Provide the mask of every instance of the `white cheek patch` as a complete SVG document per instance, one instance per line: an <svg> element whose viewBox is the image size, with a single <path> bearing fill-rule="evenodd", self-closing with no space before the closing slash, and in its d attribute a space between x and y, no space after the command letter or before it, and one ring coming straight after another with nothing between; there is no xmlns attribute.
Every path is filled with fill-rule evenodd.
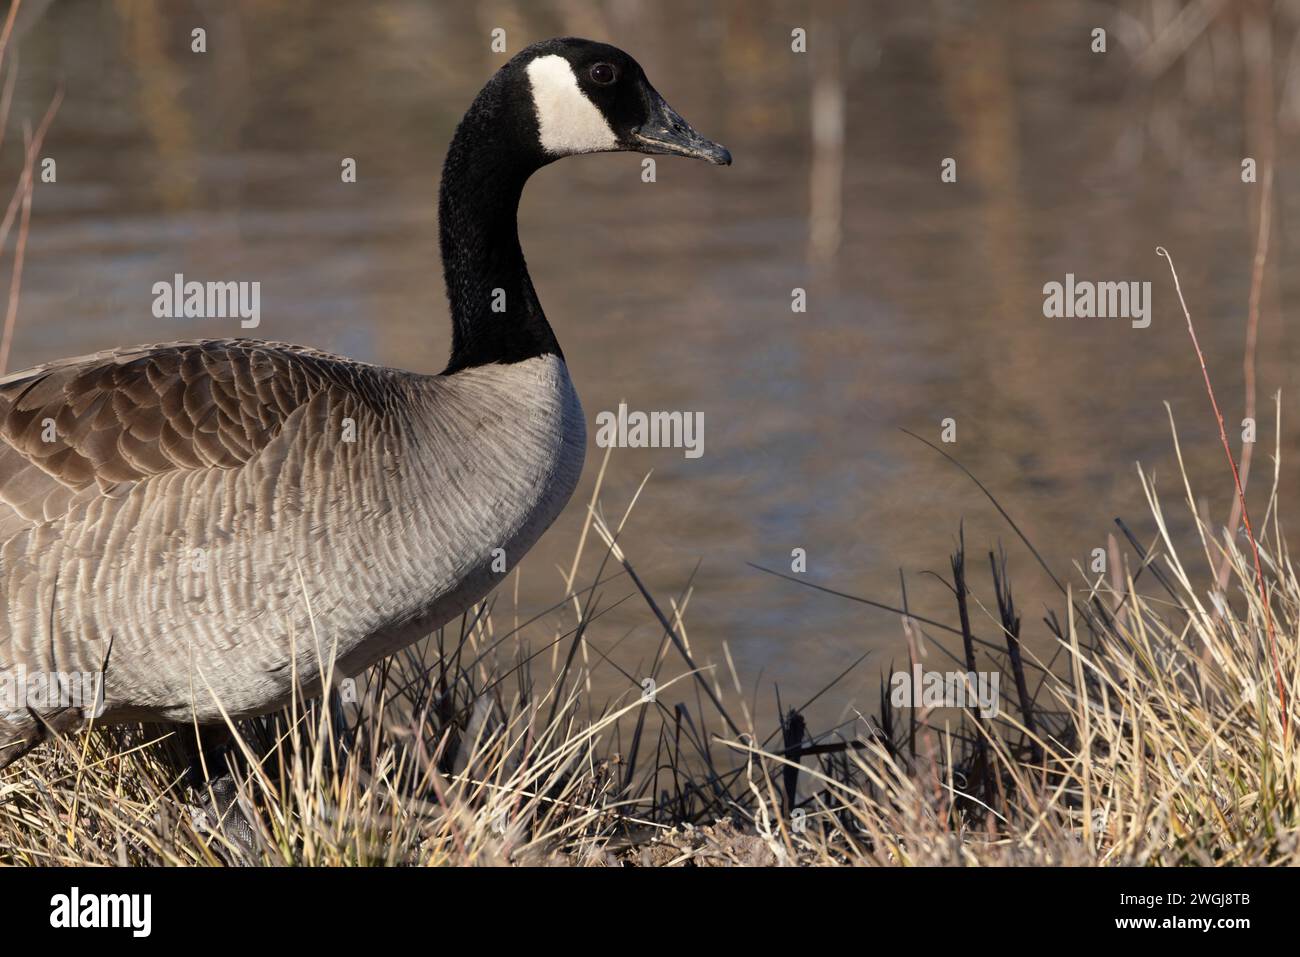
<svg viewBox="0 0 1300 957"><path fill-rule="evenodd" d="M552 155L563 155L617 149L617 138L602 113L581 91L569 62L559 55L546 55L534 59L527 67L539 128L539 136L542 148Z"/></svg>

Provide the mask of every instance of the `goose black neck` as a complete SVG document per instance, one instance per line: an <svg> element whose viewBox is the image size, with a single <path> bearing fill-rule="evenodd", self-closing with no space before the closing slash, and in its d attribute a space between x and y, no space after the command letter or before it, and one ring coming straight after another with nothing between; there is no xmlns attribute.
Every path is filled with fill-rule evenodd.
<svg viewBox="0 0 1300 957"><path fill-rule="evenodd" d="M537 144L536 118L518 106L519 98L502 95L510 76L503 70L479 95L455 132L445 163L439 201L440 245L453 326L451 358L444 374L493 363L512 363L547 354L563 357L528 274L517 231L517 209L524 185L530 175L548 161Z"/></svg>

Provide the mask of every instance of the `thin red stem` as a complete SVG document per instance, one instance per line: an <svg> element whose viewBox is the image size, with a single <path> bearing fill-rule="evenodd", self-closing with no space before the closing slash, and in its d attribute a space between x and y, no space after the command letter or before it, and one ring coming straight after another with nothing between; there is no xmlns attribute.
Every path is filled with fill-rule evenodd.
<svg viewBox="0 0 1300 957"><path fill-rule="evenodd" d="M1258 547L1249 516L1241 480L1225 429L1223 416L1218 406L1206 365L1182 291L1180 281L1170 254L1162 247L1157 247L1156 253L1167 260L1187 323L1189 333L1199 361L1207 392L1218 424L1221 441L1230 466L1241 510L1242 522L1246 530L1253 558L1255 577L1263 608L1269 652L1277 682L1284 740L1288 729L1288 708L1284 682L1278 658L1270 605L1264 580Z"/></svg>

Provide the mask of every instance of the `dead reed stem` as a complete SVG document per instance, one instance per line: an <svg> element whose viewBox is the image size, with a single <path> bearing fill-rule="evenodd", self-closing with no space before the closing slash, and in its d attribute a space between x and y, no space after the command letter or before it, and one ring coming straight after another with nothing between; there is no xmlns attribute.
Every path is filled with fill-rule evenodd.
<svg viewBox="0 0 1300 957"><path fill-rule="evenodd" d="M1288 707L1284 681L1277 653L1270 603L1265 584L1257 543L1250 520L1241 479L1226 433L1223 416L1217 403L1202 351L1197 338L1191 316L1182 293L1179 278L1171 256L1164 247L1158 246L1155 251L1168 263L1202 373L1205 385L1218 425L1221 442L1230 467L1241 512L1241 519L1246 530L1252 554L1256 585L1258 589L1265 621L1269 653L1277 683L1284 744L1288 736Z"/></svg>
<svg viewBox="0 0 1300 957"><path fill-rule="evenodd" d="M1245 417L1255 420L1256 415L1256 360L1260 304L1270 236L1273 176L1272 164L1265 168L1260 200L1259 222L1249 298L1245 351L1243 363L1245 402ZM1254 443L1243 442L1240 463L1241 484L1243 492L1248 486ZM1241 516L1241 504L1239 499L1234 499L1227 528L1229 535L1235 537ZM1216 577L1216 586L1221 591L1226 587L1229 577L1230 556L1225 555Z"/></svg>
<svg viewBox="0 0 1300 957"><path fill-rule="evenodd" d="M0 251L4 247L15 216L21 209L21 214L12 270L5 320L0 339L0 376L7 370L17 316L33 189L33 172L41 146L63 99L63 92L60 88L55 94L34 134L25 127L25 154L23 171L0 227ZM0 115L0 129L7 123L7 115Z"/></svg>

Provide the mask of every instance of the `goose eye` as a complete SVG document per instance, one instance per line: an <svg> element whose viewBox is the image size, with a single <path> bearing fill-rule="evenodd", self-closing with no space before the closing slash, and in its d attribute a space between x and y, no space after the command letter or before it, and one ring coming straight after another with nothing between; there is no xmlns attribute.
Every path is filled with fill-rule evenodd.
<svg viewBox="0 0 1300 957"><path fill-rule="evenodd" d="M616 78L616 73L615 69L612 65L605 63L600 63L593 65L590 71L591 80L600 85L608 85L614 82Z"/></svg>

